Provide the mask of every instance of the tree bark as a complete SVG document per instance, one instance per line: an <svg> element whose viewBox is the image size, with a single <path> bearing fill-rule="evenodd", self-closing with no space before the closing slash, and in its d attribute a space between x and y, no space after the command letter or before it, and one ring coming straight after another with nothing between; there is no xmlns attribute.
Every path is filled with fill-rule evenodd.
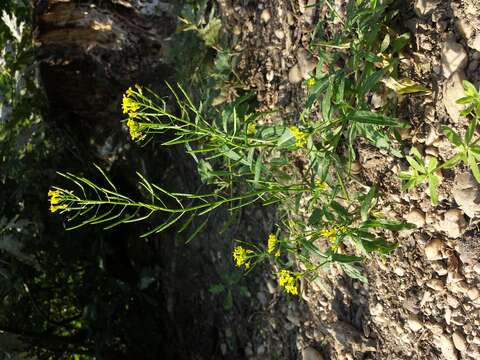
<svg viewBox="0 0 480 360"><path fill-rule="evenodd" d="M168 39L175 29L175 17L160 9L169 10L168 6L160 7L157 15L151 15L134 0L86 1L62 0L38 1L35 10L35 22L38 28L36 39L38 45L37 58L40 63L41 77L50 107L49 119L63 123L67 122L86 139L94 143L100 156L108 156L119 140L111 137L119 132L122 115L120 110L121 94L134 83L145 83L155 88L173 73L165 61Z"/></svg>

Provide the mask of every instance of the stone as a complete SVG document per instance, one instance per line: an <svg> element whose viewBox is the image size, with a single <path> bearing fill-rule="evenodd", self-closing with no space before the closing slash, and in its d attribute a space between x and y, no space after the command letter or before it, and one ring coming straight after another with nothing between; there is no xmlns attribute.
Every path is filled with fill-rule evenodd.
<svg viewBox="0 0 480 360"><path fill-rule="evenodd" d="M446 299L448 306L454 309L458 308L458 307L460 304L458 300L453 296L449 294Z"/></svg>
<svg viewBox="0 0 480 360"><path fill-rule="evenodd" d="M439 239L434 239L429 242L425 247L425 253L427 260L433 261L434 260L440 260L444 257L443 256L442 252L444 247L444 242Z"/></svg>
<svg viewBox="0 0 480 360"><path fill-rule="evenodd" d="M442 354L445 359L446 360L456 360L458 359L453 342L450 338L450 337L444 334L439 334L434 337L434 341L436 346L440 349Z"/></svg>
<svg viewBox="0 0 480 360"><path fill-rule="evenodd" d="M395 266L394 272L396 275L401 277L405 275L405 270L402 268L397 266L396 268Z"/></svg>
<svg viewBox="0 0 480 360"><path fill-rule="evenodd" d="M300 68L298 64L297 64L290 68L288 75L288 79L290 83L295 84L300 83L303 79L302 74Z"/></svg>
<svg viewBox="0 0 480 360"><path fill-rule="evenodd" d="M432 266L433 270L440 276L443 276L447 274L448 272L448 270L441 261L434 261L436 262L432 262Z"/></svg>
<svg viewBox="0 0 480 360"><path fill-rule="evenodd" d="M285 36L284 31L280 29L276 29L274 32L275 36L280 40L282 40Z"/></svg>
<svg viewBox="0 0 480 360"><path fill-rule="evenodd" d="M271 294L275 294L277 291L276 284L275 286L274 282L268 279L266 281L266 285L269 293Z"/></svg>
<svg viewBox="0 0 480 360"><path fill-rule="evenodd" d="M256 294L257 299L263 307L264 306L265 306L267 302L267 298L264 292L260 291Z"/></svg>
<svg viewBox="0 0 480 360"><path fill-rule="evenodd" d="M445 78L449 78L451 75L457 71L465 69L468 61L468 57L467 53L461 44L459 44L452 39L450 39L441 44L441 60L442 72Z"/></svg>
<svg viewBox="0 0 480 360"><path fill-rule="evenodd" d="M414 4L414 10L418 17L424 17L429 15L435 10L439 3L439 1L437 0L416 0Z"/></svg>
<svg viewBox="0 0 480 360"><path fill-rule="evenodd" d="M467 291L467 296L473 301L479 298L480 294L480 290L474 286Z"/></svg>
<svg viewBox="0 0 480 360"><path fill-rule="evenodd" d="M432 279L428 281L426 285L430 288L438 292L442 291L444 288L444 284L442 280L438 279Z"/></svg>
<svg viewBox="0 0 480 360"><path fill-rule="evenodd" d="M456 174L455 180L453 186L452 193L456 203L462 209L465 214L471 218L475 218L476 216L480 214L480 191L479 187L473 176L468 172Z"/></svg>
<svg viewBox="0 0 480 360"><path fill-rule="evenodd" d="M466 222L463 213L460 209L450 209L444 214L444 218L439 223L439 230L444 231L448 237L452 238L457 238L461 236L466 226Z"/></svg>
<svg viewBox="0 0 480 360"><path fill-rule="evenodd" d="M423 328L423 324L422 323L418 318L418 317L412 314L408 317L407 323L409 327L413 332L417 332Z"/></svg>
<svg viewBox="0 0 480 360"><path fill-rule="evenodd" d="M306 347L308 348L303 349L302 354L302 359L305 360L324 360L324 358L322 354L315 349L311 347Z"/></svg>
<svg viewBox="0 0 480 360"><path fill-rule="evenodd" d="M423 227L425 224L425 213L422 211L418 209L414 209L408 213L404 216L404 218L408 223L412 223L418 227Z"/></svg>
<svg viewBox="0 0 480 360"><path fill-rule="evenodd" d="M433 157L438 158L439 152L437 148L433 146L427 146L425 149L425 154L429 155Z"/></svg>
<svg viewBox="0 0 480 360"><path fill-rule="evenodd" d="M470 47L475 50L480 52L480 32L478 32L474 39L470 42L469 43L469 47Z"/></svg>
<svg viewBox="0 0 480 360"><path fill-rule="evenodd" d="M456 20L455 24L458 30L466 40L470 39L473 35L475 31L475 29L471 23L465 19L461 18Z"/></svg>
<svg viewBox="0 0 480 360"><path fill-rule="evenodd" d="M265 23L268 23L270 21L271 17L271 13L269 9L264 9L261 14L260 16L261 20Z"/></svg>
<svg viewBox="0 0 480 360"><path fill-rule="evenodd" d="M452 293L462 295L466 293L469 289L468 284L464 281L458 281L460 282L455 282L448 285L448 288Z"/></svg>
<svg viewBox="0 0 480 360"><path fill-rule="evenodd" d="M372 104L373 108L378 109L386 105L388 102L387 94L382 92L374 92L371 98L371 106Z"/></svg>
<svg viewBox="0 0 480 360"><path fill-rule="evenodd" d="M298 65L303 79L307 79L310 78L310 73L314 70L316 66L316 62L312 57L308 51L300 47L297 51L297 55Z"/></svg>
<svg viewBox="0 0 480 360"><path fill-rule="evenodd" d="M459 331L457 329L452 335L452 340L455 347L458 351L463 352L467 350L467 344L463 334Z"/></svg>
<svg viewBox="0 0 480 360"><path fill-rule="evenodd" d="M286 317L288 321L289 321L296 326L299 327L301 326L301 322L299 316L294 312L289 309L289 310Z"/></svg>
<svg viewBox="0 0 480 360"><path fill-rule="evenodd" d="M383 305L380 303L376 303L378 304L372 305L369 307L370 313L373 316L378 316L382 314L383 312Z"/></svg>
<svg viewBox="0 0 480 360"><path fill-rule="evenodd" d="M456 101L460 98L465 96L462 82L466 79L463 71L458 71L453 73L444 84L443 89L443 103L448 114L453 122L457 122L460 118L460 112L464 109L464 105L457 104Z"/></svg>

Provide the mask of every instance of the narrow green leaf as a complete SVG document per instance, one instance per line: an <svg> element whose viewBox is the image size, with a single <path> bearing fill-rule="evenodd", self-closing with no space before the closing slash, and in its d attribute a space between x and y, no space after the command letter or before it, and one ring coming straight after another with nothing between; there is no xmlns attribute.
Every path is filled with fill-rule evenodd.
<svg viewBox="0 0 480 360"><path fill-rule="evenodd" d="M438 192L439 180L438 176L434 175L435 174L431 174L428 176L428 180L429 192L432 204L435 205L438 203Z"/></svg>
<svg viewBox="0 0 480 360"><path fill-rule="evenodd" d="M380 51L381 53L385 52L390 45L390 35L387 33L384 38L381 44Z"/></svg>
<svg viewBox="0 0 480 360"><path fill-rule="evenodd" d="M390 253L395 250L398 246L397 244L392 244L387 242L383 239L377 239L373 241L362 240L362 244L364 248L367 253L377 252L385 255Z"/></svg>
<svg viewBox="0 0 480 360"><path fill-rule="evenodd" d="M309 218L308 223L308 224L312 226L318 224L322 217L322 213L321 209L317 209L319 208L315 209L314 210Z"/></svg>
<svg viewBox="0 0 480 360"><path fill-rule="evenodd" d="M392 53L394 53L398 52L402 49L408 44L410 40L410 36L409 33L404 33L395 39L392 43Z"/></svg>
<svg viewBox="0 0 480 360"><path fill-rule="evenodd" d="M457 154L445 162L441 165L441 168L449 169L453 167L458 163L460 162L463 156L463 153L459 153Z"/></svg>
<svg viewBox="0 0 480 360"><path fill-rule="evenodd" d="M360 226L361 229L376 228L382 228L393 231L398 231L412 229L417 227L413 224L392 220L380 219L369 219L371 220L364 221Z"/></svg>
<svg viewBox="0 0 480 360"><path fill-rule="evenodd" d="M361 123L370 124L389 126L400 127L401 125L398 120L398 119L386 116L381 114L368 111L357 111L349 118L353 121Z"/></svg>
<svg viewBox="0 0 480 360"><path fill-rule="evenodd" d="M346 275L354 279L356 279L366 284L368 283L368 279L364 276L358 268L353 265L349 263L340 263L340 265L344 271Z"/></svg>
<svg viewBox="0 0 480 360"><path fill-rule="evenodd" d="M469 124L465 136L465 144L470 144L471 141L475 132L477 124L477 120L478 121L476 117L474 117Z"/></svg>
<svg viewBox="0 0 480 360"><path fill-rule="evenodd" d="M434 157L430 158L427 165L427 169L429 173L432 173L437 167L438 163L438 159Z"/></svg>
<svg viewBox="0 0 480 360"><path fill-rule="evenodd" d="M421 173L425 173L425 169L413 158L412 157L407 155L406 158L407 162L411 165L410 166L416 170Z"/></svg>
<svg viewBox="0 0 480 360"><path fill-rule="evenodd" d="M224 291L225 288L223 284L215 284L211 286L210 285L209 292L214 295L219 294Z"/></svg>
<svg viewBox="0 0 480 360"><path fill-rule="evenodd" d="M419 151L416 147L412 147L410 150L410 153L414 155L417 161L422 165L424 165L422 158L422 156Z"/></svg>
<svg viewBox="0 0 480 360"><path fill-rule="evenodd" d="M346 209L341 205L337 202L333 200L330 204L330 207L339 215L343 222L349 222L350 218L347 209Z"/></svg>
<svg viewBox="0 0 480 360"><path fill-rule="evenodd" d="M475 97L479 95L477 90L474 85L470 82L466 80L463 80L463 84L464 90L466 95L471 97Z"/></svg>
<svg viewBox="0 0 480 360"><path fill-rule="evenodd" d="M332 261L342 263L347 263L360 262L364 259L361 257L348 255L340 254L333 254L331 255Z"/></svg>
<svg viewBox="0 0 480 360"><path fill-rule="evenodd" d="M361 205L361 215L362 221L366 221L368 218L369 211L372 204L372 201L375 197L376 193L376 189L375 187L371 187L369 191L366 195Z"/></svg>
<svg viewBox="0 0 480 360"><path fill-rule="evenodd" d="M478 167L476 158L474 156L471 152L468 152L467 158L468 160L468 164L476 180L476 181L480 183L480 172Z"/></svg>
<svg viewBox="0 0 480 360"><path fill-rule="evenodd" d="M261 175L262 165L262 153L259 153L259 154L256 160L255 167L254 182L254 186L257 187Z"/></svg>
<svg viewBox="0 0 480 360"><path fill-rule="evenodd" d="M444 134L453 144L457 146L461 146L462 145L462 141L461 138L454 130L447 126L441 127Z"/></svg>
<svg viewBox="0 0 480 360"><path fill-rule="evenodd" d="M368 77L361 85L358 92L358 96L359 98L363 98L370 90L374 89L376 85L380 82L380 80L384 75L386 70L382 69L377 71Z"/></svg>
<svg viewBox="0 0 480 360"><path fill-rule="evenodd" d="M278 140L277 145L277 147L282 148L293 146L295 143L295 138L293 134L289 129L285 129L284 133L282 135Z"/></svg>
<svg viewBox="0 0 480 360"><path fill-rule="evenodd" d="M329 83L328 86L327 91L322 100L322 104L321 108L323 120L326 121L330 121L331 117L331 104L333 93L334 86L334 82L333 79L329 79Z"/></svg>

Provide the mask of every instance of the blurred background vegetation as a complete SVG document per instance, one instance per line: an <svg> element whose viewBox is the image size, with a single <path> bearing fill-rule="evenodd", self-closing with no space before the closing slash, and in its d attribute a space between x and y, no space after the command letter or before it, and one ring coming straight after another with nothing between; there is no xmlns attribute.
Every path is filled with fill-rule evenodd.
<svg viewBox="0 0 480 360"><path fill-rule="evenodd" d="M92 127L71 121L72 114L59 111L51 105L58 100L45 92L39 58L45 55L39 53L34 43L37 29L34 25L37 11L49 1L33 1L24 0L4 0L1 7L0 36L1 49L0 60L0 284L0 359L162 359L187 357L190 350L180 346L182 335L175 329L175 323L182 322L167 310L167 300L163 290L167 279L158 238L151 242L138 240L139 230L125 225L111 231L91 228L70 232L65 231L61 218L48 211L47 193L50 186L60 181L56 171L65 171L95 177L93 161L109 169L109 173L124 192L140 196L129 180L136 172L130 168L146 170L152 180L174 184L180 188L187 185L171 176L190 171L187 165L182 165L182 154L174 149L159 154L154 142L140 149L124 140L116 144L120 154L110 158L97 148L99 140L90 138ZM185 2L182 15L186 27L176 34L176 46L171 53L172 63L179 62L178 74L172 71L168 76L186 79L198 69L190 68L195 63L209 64L204 59L211 58L212 67L215 52L204 44L218 35L219 23L204 31L197 31L202 24L201 14L212 15L206 2ZM104 133L113 133L127 140L125 129L121 128L119 101L122 92L115 93L118 87L125 89L134 79L124 79L124 83L113 85L110 102L118 105L114 127L104 126ZM187 47L197 57L195 62L184 52ZM198 179L188 177L185 181L192 187ZM112 139L108 136L103 138L103 145ZM176 171L170 168L174 161ZM183 314L188 320L192 314ZM221 298L219 308L224 305Z"/></svg>

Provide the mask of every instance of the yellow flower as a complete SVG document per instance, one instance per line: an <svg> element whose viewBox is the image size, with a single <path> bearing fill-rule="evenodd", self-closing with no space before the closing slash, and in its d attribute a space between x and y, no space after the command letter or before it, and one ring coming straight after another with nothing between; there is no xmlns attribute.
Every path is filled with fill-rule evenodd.
<svg viewBox="0 0 480 360"><path fill-rule="evenodd" d="M130 135L133 141L134 140L142 140L145 138L145 134L142 133L142 125L137 122L132 119L134 118L129 118L127 122L127 125L129 129Z"/></svg>
<svg viewBox="0 0 480 360"><path fill-rule="evenodd" d="M253 135L256 131L256 124L254 123L249 123L247 127L247 134L249 135Z"/></svg>
<svg viewBox="0 0 480 360"><path fill-rule="evenodd" d="M134 95L133 89L130 87L126 90L125 95L125 96L130 98L131 97Z"/></svg>
<svg viewBox="0 0 480 360"><path fill-rule="evenodd" d="M296 146L300 148L306 146L304 145L308 142L307 141L308 134L299 130L298 127L294 126L290 127L289 128L290 132L294 135L296 142Z"/></svg>
<svg viewBox="0 0 480 360"><path fill-rule="evenodd" d="M253 253L253 251L251 250L247 250L241 246L236 246L232 253L234 261L235 260L237 268L238 267L242 267L240 266L244 265L246 269L249 269L251 264L250 263L249 257L251 257L248 255Z"/></svg>
<svg viewBox="0 0 480 360"><path fill-rule="evenodd" d="M50 211L53 213L60 209L64 209L68 208L66 204L60 204L63 200L63 195L61 191L59 190L49 190L48 193L48 197L50 197L49 202L50 200Z"/></svg>
<svg viewBox="0 0 480 360"><path fill-rule="evenodd" d="M311 78L307 80L307 85L308 87L312 87L316 84L316 80L315 78Z"/></svg>
<svg viewBox="0 0 480 360"><path fill-rule="evenodd" d="M129 117L136 117L140 108L140 106L135 99L132 98L131 95L134 95L130 87L123 96L122 103L122 109L124 114L128 114Z"/></svg>
<svg viewBox="0 0 480 360"><path fill-rule="evenodd" d="M335 225L329 229L323 229L320 231L321 235L331 242L336 242L338 234L342 234L348 231L348 227L341 225Z"/></svg>
<svg viewBox="0 0 480 360"><path fill-rule="evenodd" d="M321 235L331 242L335 242L337 238L337 231L335 227L328 229L323 229L320 231Z"/></svg>
<svg viewBox="0 0 480 360"><path fill-rule="evenodd" d="M276 236L274 234L270 234L268 238L268 253L272 253L275 249L278 241Z"/></svg>
<svg viewBox="0 0 480 360"><path fill-rule="evenodd" d="M294 295L298 295L298 291L296 283L296 276L294 276L292 272L288 270L282 269L279 273L279 279L278 281L280 286L284 287L286 292L291 294Z"/></svg>
<svg viewBox="0 0 480 360"><path fill-rule="evenodd" d="M317 180L315 181L315 185L321 192L321 190L325 190L328 186L325 182L320 181L322 180Z"/></svg>

